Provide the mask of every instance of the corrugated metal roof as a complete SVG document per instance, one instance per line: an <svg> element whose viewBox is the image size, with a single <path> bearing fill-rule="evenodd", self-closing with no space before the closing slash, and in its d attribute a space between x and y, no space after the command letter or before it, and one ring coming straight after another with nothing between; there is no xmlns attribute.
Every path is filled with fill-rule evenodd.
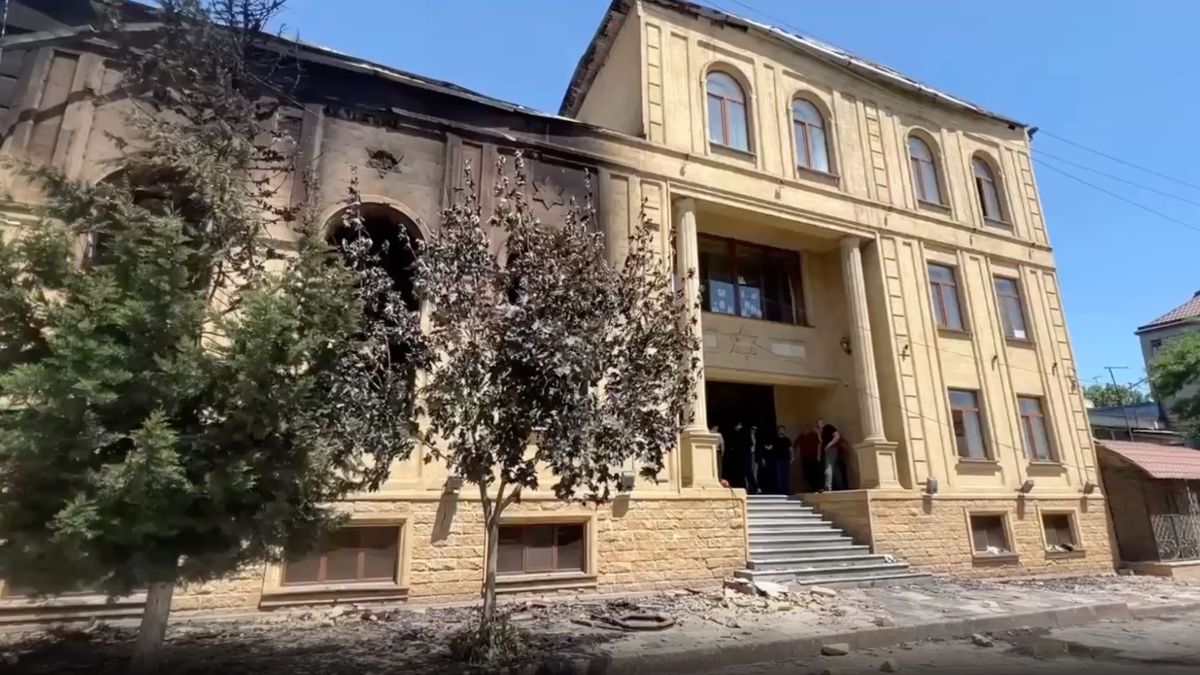
<svg viewBox="0 0 1200 675"><path fill-rule="evenodd" d="M1138 332L1157 327L1190 319L1200 318L1200 290L1187 301L1150 322L1138 328Z"/></svg>
<svg viewBox="0 0 1200 675"><path fill-rule="evenodd" d="M1179 446L1168 446L1156 444L1124 441L1098 440L1097 444L1135 465L1151 477L1157 479L1200 480L1200 450Z"/></svg>

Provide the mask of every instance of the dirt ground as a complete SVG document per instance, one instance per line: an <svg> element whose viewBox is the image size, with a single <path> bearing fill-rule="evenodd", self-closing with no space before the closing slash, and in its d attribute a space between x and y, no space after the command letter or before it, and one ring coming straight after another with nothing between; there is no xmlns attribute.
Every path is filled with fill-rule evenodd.
<svg viewBox="0 0 1200 675"><path fill-rule="evenodd" d="M175 674L221 673L225 674L370 675L399 674L428 675L468 671L449 657L449 638L467 627L478 611L473 608L404 608L384 610L342 604L333 608L272 614L258 618L235 621L177 621L169 627L163 672ZM732 590L674 591L616 599L586 600L527 601L504 606L511 620L527 634L530 652L523 663L538 663L590 653L630 633L618 623L630 616L666 617L675 626L708 622L732 631L766 613L781 612L810 614L813 621L867 611L870 605L805 590L779 593L773 599ZM84 626L53 626L20 633L0 634L0 672L67 675L76 673L94 675L123 673L136 631L132 626L94 622Z"/></svg>
<svg viewBox="0 0 1200 675"><path fill-rule="evenodd" d="M678 590L619 598L560 597L505 604L503 608L528 637L530 651L517 667L602 652L617 654L760 639L768 634L800 635L932 622L951 618L1013 613L1098 601L1140 604L1200 602L1200 584L1141 577L1106 576L1002 581L939 578L921 585L830 590L817 587L766 587L758 589ZM473 607L439 608L338 605L316 609L280 611L232 620L174 618L169 629L162 673L181 674L331 675L444 674L469 671L450 657L450 639L468 627L478 611ZM98 675L124 673L134 635L134 621L38 627L0 632L0 673L75 674ZM630 623L649 624L653 617L665 617L670 625L659 631L631 630Z"/></svg>

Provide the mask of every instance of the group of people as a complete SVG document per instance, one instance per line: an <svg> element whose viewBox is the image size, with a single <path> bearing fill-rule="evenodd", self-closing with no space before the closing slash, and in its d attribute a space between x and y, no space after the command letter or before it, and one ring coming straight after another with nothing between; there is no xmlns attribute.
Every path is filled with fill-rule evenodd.
<svg viewBox="0 0 1200 675"><path fill-rule="evenodd" d="M849 445L837 428L819 419L814 426L802 432L794 440L789 436L785 427L781 425L772 433L761 433L756 425L739 421L727 428L712 426L711 431L720 435L718 451L721 479L730 487L742 487L750 494L792 494L792 468L794 462L798 462L808 491L822 492L847 488L845 462Z"/></svg>

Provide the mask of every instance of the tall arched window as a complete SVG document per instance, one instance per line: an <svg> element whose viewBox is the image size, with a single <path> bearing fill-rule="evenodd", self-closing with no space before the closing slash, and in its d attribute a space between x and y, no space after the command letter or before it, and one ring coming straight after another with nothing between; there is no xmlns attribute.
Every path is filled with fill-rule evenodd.
<svg viewBox="0 0 1200 675"><path fill-rule="evenodd" d="M746 110L745 95L741 87L733 77L721 71L711 71L706 80L709 129L710 142L724 146L749 152L749 137Z"/></svg>
<svg viewBox="0 0 1200 675"><path fill-rule="evenodd" d="M792 117L796 149L796 160L798 167L829 173L829 165L827 141L823 116L814 104L804 99L796 99L792 105Z"/></svg>
<svg viewBox="0 0 1200 675"><path fill-rule="evenodd" d="M916 195L919 201L935 204L943 204L940 192L940 185L935 157L928 144L920 138L914 135L909 137L908 145Z"/></svg>
<svg viewBox="0 0 1200 675"><path fill-rule="evenodd" d="M977 155L972 161L973 171L981 212L986 219L997 221L1004 221L999 195L998 185L994 172L989 164Z"/></svg>

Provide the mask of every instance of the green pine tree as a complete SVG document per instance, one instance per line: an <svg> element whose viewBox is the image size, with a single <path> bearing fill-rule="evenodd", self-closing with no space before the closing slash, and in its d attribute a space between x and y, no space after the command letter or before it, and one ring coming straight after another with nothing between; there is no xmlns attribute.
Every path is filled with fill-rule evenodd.
<svg viewBox="0 0 1200 675"><path fill-rule="evenodd" d="M411 418L396 411L411 410L414 375L423 362L416 319L376 259L368 236L348 237L334 248L312 226L298 225L295 251L274 250L264 233L279 230L294 213L273 207L277 172L290 169L273 120L285 95L275 79L288 63L266 61L259 31L281 2L226 0L203 7L198 0L162 1L164 28L149 42L126 45L123 53L127 90L138 102L130 114L123 178L92 186L74 183L48 169L27 169L46 188L44 219L0 245L0 577L19 588L45 594L86 587L115 596L146 589L147 601L134 654L134 671L152 672L158 665L173 590L178 583L207 580L315 541L320 531L337 522L331 504L351 492L378 488L393 461L407 455L415 443ZM363 225L352 208L345 224L352 234Z"/></svg>

